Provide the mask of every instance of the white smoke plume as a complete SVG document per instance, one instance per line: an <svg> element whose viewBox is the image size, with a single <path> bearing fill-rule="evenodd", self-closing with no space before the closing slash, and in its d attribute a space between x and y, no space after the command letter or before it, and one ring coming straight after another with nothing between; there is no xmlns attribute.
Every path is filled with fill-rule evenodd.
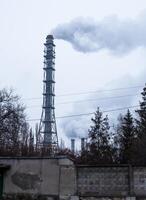
<svg viewBox="0 0 146 200"><path fill-rule="evenodd" d="M53 28L52 33L56 39L61 39L67 41L71 43L74 49L81 52L86 53L91 52L95 52L99 51L103 49L107 49L111 51L113 53L120 54L124 54L131 51L132 50L139 47L146 47L146 15L142 15L140 16L135 20L129 19L125 20L121 20L116 16L110 16L105 18L101 21L96 23L93 19L81 18L76 19L68 23L63 24L59 25L54 29Z"/></svg>

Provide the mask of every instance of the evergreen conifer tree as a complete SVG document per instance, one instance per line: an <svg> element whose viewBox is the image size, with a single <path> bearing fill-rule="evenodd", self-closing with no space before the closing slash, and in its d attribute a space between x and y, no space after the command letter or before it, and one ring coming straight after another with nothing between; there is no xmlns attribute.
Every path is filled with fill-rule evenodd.
<svg viewBox="0 0 146 200"><path fill-rule="evenodd" d="M132 115L129 110L128 110L124 117L121 115L118 126L119 132L118 130L119 148L119 159L120 163L125 163L123 164L132 163L133 157L133 148L135 137L135 133L134 120Z"/></svg>
<svg viewBox="0 0 146 200"><path fill-rule="evenodd" d="M136 125L137 141L137 163L144 164L146 164L146 85L143 89L142 94L141 92L142 97L142 101L140 101L140 108L135 112L139 115L138 116L135 121L136 121Z"/></svg>
<svg viewBox="0 0 146 200"><path fill-rule="evenodd" d="M109 131L110 127L109 125L108 116L104 117L103 116L102 112L100 112L99 107L95 113L94 119L93 117L91 120L93 125L90 127L89 132L89 150L90 158L92 163L97 163L101 164L110 163L112 162L112 158L110 142L110 135Z"/></svg>
<svg viewBox="0 0 146 200"><path fill-rule="evenodd" d="M138 118L136 119L137 127L137 132L140 138L141 137L142 137L146 135L146 85L143 89L143 92L141 93L142 97L142 101L140 103L140 109L136 110L136 111L138 114Z"/></svg>

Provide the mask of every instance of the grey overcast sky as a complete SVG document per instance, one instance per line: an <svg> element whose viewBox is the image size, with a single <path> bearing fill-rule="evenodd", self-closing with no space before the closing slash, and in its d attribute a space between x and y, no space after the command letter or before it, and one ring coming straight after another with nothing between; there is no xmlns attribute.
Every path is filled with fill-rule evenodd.
<svg viewBox="0 0 146 200"><path fill-rule="evenodd" d="M127 44L131 45L131 50L120 54L115 49L114 53L105 48L101 48L98 52L83 53L73 48L72 44L67 41L55 39L56 49L56 96L61 94L76 93L104 89L127 87L142 85L146 82L146 43L145 34L141 34L146 32L146 0L0 0L0 89L4 87L11 87L15 89L17 94L19 94L28 108L27 109L28 119L36 119L40 118L42 99L36 99L28 100L28 98L41 98L42 94L43 60L43 44L47 35L54 29L60 25L67 23L69 24L79 20L94 22L101 26L105 19L118 19L117 24L125 28L120 40L124 38ZM108 93L73 96L56 97L56 116L62 116L82 113L93 112L98 105L103 109L110 109L125 106L135 105L138 98L129 97L120 99L78 103L58 104L64 102L91 99L121 95L129 95L138 94L139 90L135 90L131 89ZM82 118L57 119L58 132L59 136L67 140L70 137L80 137L87 134L87 129L91 115L88 119ZM104 27L108 26L108 31L112 27L112 32L117 31L114 23L110 25L105 23ZM141 38L137 40L137 44L129 43L130 37L137 39L136 34ZM108 39L109 45L113 35L99 36L103 39ZM139 27L140 23L140 31L138 32L132 27ZM122 26L123 22L128 22L129 26ZM137 24L136 26L130 24Z"/></svg>

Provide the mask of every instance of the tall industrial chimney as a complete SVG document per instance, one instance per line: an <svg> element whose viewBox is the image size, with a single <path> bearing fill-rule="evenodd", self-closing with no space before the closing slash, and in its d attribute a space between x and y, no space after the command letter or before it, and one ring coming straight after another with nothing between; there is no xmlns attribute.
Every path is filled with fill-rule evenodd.
<svg viewBox="0 0 146 200"><path fill-rule="evenodd" d="M52 35L48 35L46 38L46 43L43 45L45 46L44 53L44 69L43 67L44 72L43 87L43 101L42 114L40 124L40 129L41 141L40 141L43 145L44 147L51 148L52 151L57 148L58 148L58 140L56 124L55 115L55 106L54 102L55 92L55 50L54 39Z"/></svg>

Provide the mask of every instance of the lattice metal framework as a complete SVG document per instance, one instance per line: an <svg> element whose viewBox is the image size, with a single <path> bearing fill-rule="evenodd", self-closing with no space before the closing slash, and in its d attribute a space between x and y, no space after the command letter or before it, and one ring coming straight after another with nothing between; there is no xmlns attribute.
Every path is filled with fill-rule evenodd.
<svg viewBox="0 0 146 200"><path fill-rule="evenodd" d="M54 39L52 35L48 35L46 38L46 43L43 45L45 46L44 53L44 71L43 90L43 101L42 114L40 124L40 129L39 127L41 137L40 142L44 147L51 148L52 151L56 150L58 147L58 140L56 124L55 115L55 105L54 101L55 95L55 50Z"/></svg>

